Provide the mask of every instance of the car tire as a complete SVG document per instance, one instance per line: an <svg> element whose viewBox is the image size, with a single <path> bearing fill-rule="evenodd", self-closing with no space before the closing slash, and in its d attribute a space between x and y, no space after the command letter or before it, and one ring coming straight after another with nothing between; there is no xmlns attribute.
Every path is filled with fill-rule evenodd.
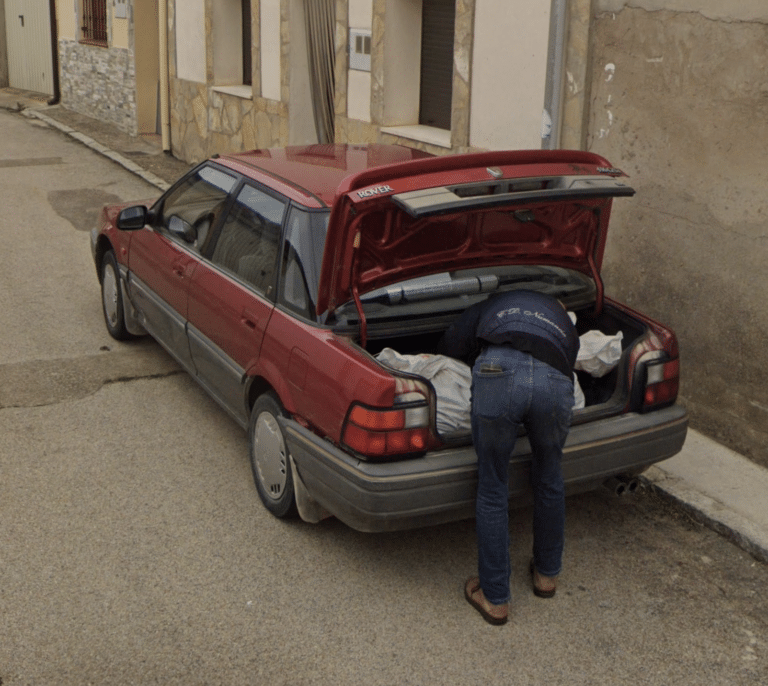
<svg viewBox="0 0 768 686"><path fill-rule="evenodd" d="M109 250L104 254L101 264L101 275L102 309L107 330L112 338L123 341L132 338L125 325L123 297L117 261L113 251Z"/></svg>
<svg viewBox="0 0 768 686"><path fill-rule="evenodd" d="M276 418L286 415L275 393L270 391L258 397L252 409L249 427L249 448L252 471L258 493L265 507L274 515L280 519L297 515L294 486L288 450L282 430Z"/></svg>

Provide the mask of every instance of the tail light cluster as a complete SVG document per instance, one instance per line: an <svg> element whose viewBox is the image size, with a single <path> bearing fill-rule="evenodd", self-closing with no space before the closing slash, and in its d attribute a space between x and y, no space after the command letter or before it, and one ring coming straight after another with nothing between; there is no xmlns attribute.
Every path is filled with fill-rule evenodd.
<svg viewBox="0 0 768 686"><path fill-rule="evenodd" d="M426 383L415 379L395 376L396 384L393 406L384 408L367 406L359 403L353 403L347 415L342 433L342 441L345 446L362 455L374 458L422 452L427 449L430 441L430 391Z"/></svg>
<svg viewBox="0 0 768 686"><path fill-rule="evenodd" d="M675 401L679 388L679 359L668 361L661 360L645 364L646 375L645 388L643 399L643 410L659 406L670 404Z"/></svg>
<svg viewBox="0 0 768 686"><path fill-rule="evenodd" d="M679 358L677 340L672 332L657 325L651 325L651 329L643 340L632 351L629 367L630 380L634 390L633 397L637 397L641 392L640 409L644 412L671 404L676 400L679 389Z"/></svg>

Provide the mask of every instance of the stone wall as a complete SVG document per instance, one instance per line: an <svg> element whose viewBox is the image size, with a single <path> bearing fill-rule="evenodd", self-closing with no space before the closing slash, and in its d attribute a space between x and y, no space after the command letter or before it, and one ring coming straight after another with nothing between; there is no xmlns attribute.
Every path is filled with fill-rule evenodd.
<svg viewBox="0 0 768 686"><path fill-rule="evenodd" d="M261 98L250 99L223 93L205 85L176 79L171 79L171 125L173 154L178 158L191 163L203 161L213 155L259 148L279 147L286 144L288 133L287 108L281 103Z"/></svg>
<svg viewBox="0 0 768 686"><path fill-rule="evenodd" d="M111 124L131 135L137 135L136 79L133 55L129 50L116 48L109 49L67 40L59 40L59 61L65 67L60 70L60 83L61 103L66 108Z"/></svg>
<svg viewBox="0 0 768 686"><path fill-rule="evenodd" d="M244 97L223 92L212 85L213 79L212 54L208 53L208 84L196 83L175 78L176 68L175 2L169 2L169 32L170 108L172 152L179 159L195 164L213 155L259 148L285 146L288 142L288 125L289 69L285 68L288 60L290 19L289 3L283 0L281 12L282 90L284 103L255 96ZM252 49L252 92L260 92L260 71L259 66L260 46L256 20L260 15L260 2L253 0L252 7L254 26ZM210 36L210 13L205 30Z"/></svg>
<svg viewBox="0 0 768 686"><path fill-rule="evenodd" d="M768 467L768 304L765 297L768 254L768 86L768 7L763 3L717 3L706 0L645 0L629 4L615 0L600 0L614 11L595 13L592 25L592 78L588 149L603 155L629 174L638 194L634 198L616 201L603 272L608 293L674 327L680 339L682 377L681 396L691 415L692 426ZM747 4L759 12L744 15ZM728 14L729 4L742 15ZM663 10L665 5L682 11Z"/></svg>

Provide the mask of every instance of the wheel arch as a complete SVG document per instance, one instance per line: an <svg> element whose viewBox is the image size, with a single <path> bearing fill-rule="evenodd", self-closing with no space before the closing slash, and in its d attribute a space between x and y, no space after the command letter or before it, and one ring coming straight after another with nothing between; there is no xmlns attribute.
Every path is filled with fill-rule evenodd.
<svg viewBox="0 0 768 686"><path fill-rule="evenodd" d="M102 234L97 237L97 239L94 250L94 259L98 278L100 284L102 281L102 268L101 268L104 256L108 251L112 250L116 255L117 260L117 254L113 245L109 238Z"/></svg>
<svg viewBox="0 0 768 686"><path fill-rule="evenodd" d="M245 398L247 405L247 410L249 415L258 397L267 392L271 391L276 395L278 400L285 411L288 415L292 415L296 412L296 407L293 395L284 379L276 374L275 383L271 383L269 379L264 376L252 373L250 370L247 374L248 379L246 383L245 392Z"/></svg>
<svg viewBox="0 0 768 686"><path fill-rule="evenodd" d="M138 314L127 292L125 274L126 266L120 262L118 251L109 236L102 234L96 239L93 252L99 284L103 286L103 262L106 254L111 251L114 255L117 271L116 276L119 282L122 301L123 319L126 330L131 337L141 337L148 334L139 320Z"/></svg>
<svg viewBox="0 0 768 686"><path fill-rule="evenodd" d="M249 415L258 397L267 392L272 391L279 396L271 384L267 380L260 376L250 376L246 383L246 400L248 413Z"/></svg>

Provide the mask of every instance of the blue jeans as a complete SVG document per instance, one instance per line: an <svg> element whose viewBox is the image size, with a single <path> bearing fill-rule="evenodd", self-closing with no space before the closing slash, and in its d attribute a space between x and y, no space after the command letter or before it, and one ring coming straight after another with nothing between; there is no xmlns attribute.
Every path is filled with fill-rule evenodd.
<svg viewBox="0 0 768 686"><path fill-rule="evenodd" d="M573 381L552 367L508 346L489 346L478 358L473 368L471 417L473 441L478 458L478 489L476 505L476 524L478 544L478 568L481 587L488 601L495 604L507 603L510 598L510 572L508 505L509 497L508 475L510 461L521 423L525 428L532 448L531 481L534 502L533 523L533 552L536 569L544 576L557 576L561 570L565 516L564 485L561 466L562 450L569 431L573 404Z"/></svg>

